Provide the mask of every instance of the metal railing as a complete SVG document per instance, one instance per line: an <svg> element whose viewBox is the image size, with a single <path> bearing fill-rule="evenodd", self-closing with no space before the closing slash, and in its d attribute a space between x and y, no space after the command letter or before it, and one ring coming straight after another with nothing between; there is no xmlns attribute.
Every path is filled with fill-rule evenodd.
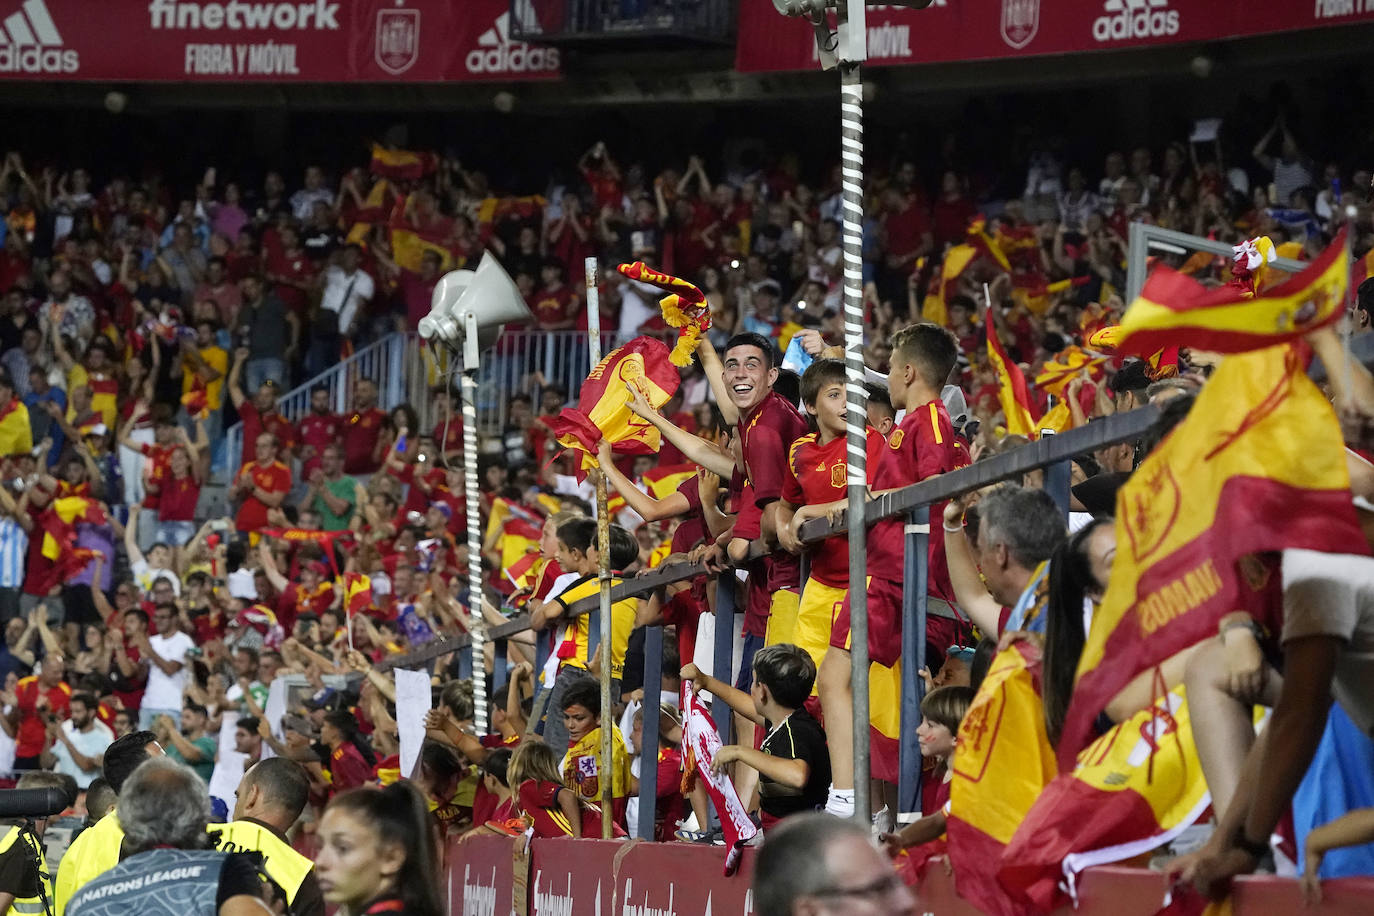
<svg viewBox="0 0 1374 916"><path fill-rule="evenodd" d="M1053 437L1047 437L974 465L871 499L864 510L866 523L897 515L909 518L903 581L908 585L904 613L901 705L899 806L903 812L915 810L919 803L920 753L916 735L923 684L917 672L921 665L909 662L925 655L926 591L913 585L926 581L928 507L957 495L1021 476L1035 469L1046 468L1046 486L1066 514L1068 506L1068 460L1108 446L1138 439L1160 416L1157 408L1149 406L1103 419ZM730 683L736 612L734 576L726 574L717 579L713 675ZM702 564L673 563L621 583L612 589L612 601L648 595L659 588L710 573ZM528 615L519 615L503 624L486 627L486 637L496 645L495 683L504 683L508 640L531 629ZM385 660L385 668L412 668L470 645L466 635L435 641L416 651ZM655 767L643 767L640 779L640 837L652 837L656 784ZM656 685L661 677L662 628L654 626L646 630L643 684ZM822 517L802 525L802 541L812 544L847 531L844 517L835 522ZM590 646L598 643L598 597L589 597L568 607L565 618L589 615ZM729 742L730 717L728 707L721 701L712 707L723 742ZM537 670L547 661L546 640L536 640ZM752 544L750 560L765 554L763 543ZM470 658L462 668L471 671Z"/></svg>
<svg viewBox="0 0 1374 916"><path fill-rule="evenodd" d="M296 423L310 411L311 391L322 385L329 389L331 410L337 413L346 413L351 407L353 386L357 380L367 378L378 384L378 405L385 410L390 410L405 401L407 395L408 349L413 348L411 335L391 334L357 351L329 369L287 392L278 399L277 409L287 420ZM243 446L243 425L241 420L225 431L226 459L230 471L236 471ZM245 392L250 398L253 392Z"/></svg>

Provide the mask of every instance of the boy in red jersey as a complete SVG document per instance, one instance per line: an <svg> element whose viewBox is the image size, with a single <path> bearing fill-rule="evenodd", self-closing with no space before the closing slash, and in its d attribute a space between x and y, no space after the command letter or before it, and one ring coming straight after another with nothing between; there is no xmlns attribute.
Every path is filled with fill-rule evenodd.
<svg viewBox="0 0 1374 916"><path fill-rule="evenodd" d="M873 479L875 494L898 489L968 465L968 454L954 434L952 422L939 395L958 358L958 343L949 330L924 321L899 330L893 337L888 389L893 407L907 410L904 418L889 438L889 448ZM893 668L900 659L902 637L905 518L898 516L878 521L869 531L867 540L869 655L872 662ZM850 672L849 599L847 595L831 632L831 650L826 653L818 678L821 703L828 729L833 781L826 811L845 818L853 815L853 759ZM927 645L941 647L960 643L941 527L934 525L929 536ZM930 506L931 518L939 518L944 504ZM906 663L920 665L925 661L911 658Z"/></svg>
<svg viewBox="0 0 1374 916"><path fill-rule="evenodd" d="M846 380L844 363L836 359L820 359L808 366L801 380L802 401L808 413L814 420L818 431L806 434L792 443L783 490L778 532L780 544L796 555L807 549L799 537L800 527L810 519L824 517L845 508L847 495L846 456ZM795 643L808 652L819 669L830 643L832 624L849 588L848 537L835 535L812 549L809 576L803 586L799 609ZM870 484L888 446L878 430L867 427L867 471Z"/></svg>

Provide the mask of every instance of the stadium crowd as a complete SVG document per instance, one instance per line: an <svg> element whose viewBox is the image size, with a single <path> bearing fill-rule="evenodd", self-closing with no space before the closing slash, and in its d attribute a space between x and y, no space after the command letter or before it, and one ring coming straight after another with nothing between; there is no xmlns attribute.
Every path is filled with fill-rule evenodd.
<svg viewBox="0 0 1374 916"><path fill-rule="evenodd" d="M713 842L707 788L683 760L682 682L733 709L736 740L713 758L765 831L799 811L854 812L846 542L801 543L800 525L836 511L845 484L838 167L817 183L790 156L714 164L695 156L655 173L598 143L580 158L578 178L525 197L495 192L482 174L431 154L377 148L368 166L310 166L297 187L270 171L258 190L208 169L196 188L173 188L5 155L0 325L0 678L0 767L26 786L74 783L87 826L56 864L56 912L118 861L129 777L149 753L184 761L206 784L227 848L278 849L301 820L318 864L281 854L267 869L297 913L322 913L325 899L360 913L378 895L405 895L406 912L431 913L437 899L399 865L367 886L340 877L340 835L389 818L375 848L396 846L412 807L449 837L475 832L600 835L599 780L611 779L616 833L634 831L637 782L648 752L658 771L655 839ZM1024 444L985 342L989 321L1011 363L1035 380L1121 321L1128 227L1139 220L1236 244L1267 235L1281 255L1312 261L1346 225L1361 260L1374 242L1369 173L1311 161L1281 118L1238 165L1192 143L1110 153L1100 165L1033 155L1021 197L993 201L957 169L928 177L898 158L870 181L863 248L870 488L902 488ZM453 652L434 661L434 696L417 768L401 774L392 661L468 628L466 509L456 396L437 387L425 429L411 404L383 411L376 380L359 379L343 415L320 389L302 418L282 417L277 399L368 341L417 326L440 274L491 252L506 266L530 305L533 332L586 330L581 260L640 261L699 286L713 319L673 397L658 410L636 389L630 407L664 439L657 457L596 452L614 500L610 564L619 577L684 559L749 570L736 584L741 665L733 673L709 671L717 589L707 576L615 604L611 652L616 709L602 710L589 624L566 609L595 591L599 559L591 497L554 429L569 389L545 376L507 393L507 427L484 446L480 474L488 624L528 612L533 632L511 640L509 680L492 693L491 734L474 734L472 688ZM1075 458L1071 524L1041 487L1041 474L932 508L926 659L901 659L903 523L888 518L870 527L868 551L873 756L887 847L900 858L944 835L961 726L1001 642L1044 649L1044 734L1060 740L1085 635L1081 607L1102 599L1112 572L1114 496L1163 433ZM1188 682L1194 720L1216 726L1197 742L1219 827L1198 856L1176 867L1203 884L1255 868L1317 742L1308 729L1282 781L1261 791L1247 705L1305 701L1314 716L1335 675L1341 707L1367 731L1369 610L1365 564L1334 573L1315 560L1293 577L1288 602L1342 610L1266 621L1227 617L1212 645L1161 667L1169 688ZM1154 403L1175 423L1205 390L1215 359L1185 349L1155 360L1090 359L1053 384L1030 384L1026 408L1036 415L1067 405L1061 429ZM923 819L896 832L896 688L902 663L922 667ZM607 270L600 320L624 341L643 335L674 341L654 287ZM243 423L243 455L227 456L227 516L208 517L212 449L233 422ZM1175 256L1171 264L1212 286L1234 279L1230 258ZM666 624L662 684L643 684L643 628ZM1153 686L1140 680L1104 710L1113 723L1151 707ZM40 897L23 868L5 866L0 848L1 900ZM1298 688L1276 677L1289 647L1303 654ZM1374 290L1362 285L1351 321L1368 331ZM350 790L399 783L387 803ZM601 760L601 728L614 727L614 759ZM140 772L145 782L180 778L175 770Z"/></svg>

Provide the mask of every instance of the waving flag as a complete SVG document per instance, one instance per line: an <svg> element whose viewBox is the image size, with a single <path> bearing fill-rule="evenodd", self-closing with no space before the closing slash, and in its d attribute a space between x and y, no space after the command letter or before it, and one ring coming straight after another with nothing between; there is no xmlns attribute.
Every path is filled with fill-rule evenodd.
<svg viewBox="0 0 1374 916"><path fill-rule="evenodd" d="M351 615L364 612L373 604L373 594L370 577L364 574L350 572L343 575L346 614Z"/></svg>
<svg viewBox="0 0 1374 916"><path fill-rule="evenodd" d="M1068 383L1086 371L1091 379L1101 377L1101 367L1108 361L1108 357L1090 353L1075 345L1071 345L1058 353L1053 360L1045 363L1041 371L1035 378L1035 386L1059 398L1064 398Z"/></svg>
<svg viewBox="0 0 1374 916"><path fill-rule="evenodd" d="M539 556L541 535L541 525L518 517L512 517L504 523L500 540L501 562L503 581L495 583L498 589L506 593L506 583L514 583L514 587L518 588L521 577L530 570Z"/></svg>
<svg viewBox="0 0 1374 916"><path fill-rule="evenodd" d="M1146 355L1169 346L1183 345L1221 353L1238 353L1295 340L1339 318L1344 311L1350 275L1344 228L1335 240L1310 266L1280 284L1255 294L1231 286L1209 290L1193 279L1161 265L1151 274L1137 299L1123 317L1119 350L1126 354Z"/></svg>
<svg viewBox="0 0 1374 916"><path fill-rule="evenodd" d="M694 779L701 779L719 819L728 851L725 864L725 875L731 875L739 865L742 846L757 835L758 829L741 803L729 776L712 772L711 763L722 745L709 711L695 694L690 681L684 681L681 687L684 776L683 793L688 794Z"/></svg>
<svg viewBox="0 0 1374 916"><path fill-rule="evenodd" d="M941 266L931 279L927 294L922 306L922 319L945 327L949 326L948 311L948 289L978 256L979 249L970 244L959 244L951 247L945 252Z"/></svg>
<svg viewBox="0 0 1374 916"><path fill-rule="evenodd" d="M1004 853L998 879L1012 895L1024 898L1043 913L1075 898L1076 876L1088 867L1122 861L1160 847L1194 823L1211 804L1194 739L1182 686L1156 700L1153 706L1120 723L1079 754L1073 773L1061 773L1041 793ZM1068 895L1061 890L1061 881L1067 885Z"/></svg>
<svg viewBox="0 0 1374 916"><path fill-rule="evenodd" d="M629 279L657 286L669 294L659 301L665 323L680 330L678 340L669 357L674 366L690 366L699 337L711 327L710 306L701 290L689 282L657 271L638 261L617 266L617 271Z"/></svg>
<svg viewBox="0 0 1374 916"><path fill-rule="evenodd" d="M676 391L680 380L677 369L669 362L667 346L661 341L647 337L639 337L609 353L591 372L581 387L578 407L565 408L550 423L559 443L568 448L583 450L593 466L597 442L603 437L612 444L614 451L623 454L654 454L660 449L661 437L657 429L631 412L628 403L628 385L635 384L655 409L663 407Z"/></svg>
<svg viewBox="0 0 1374 916"><path fill-rule="evenodd" d="M656 467L645 473L642 480L650 495L657 499L662 499L676 491L681 484L696 475L696 465L689 463Z"/></svg>
<svg viewBox="0 0 1374 916"><path fill-rule="evenodd" d="M1047 739L1041 693L1041 651L1027 642L1019 642L998 654L959 728L957 748L951 760L950 809L947 819L947 845L958 894L985 913L1008 916L1027 912L1025 905L1013 901L999 885L997 875L1003 852L1047 784L1057 775L1054 753Z"/></svg>
<svg viewBox="0 0 1374 916"><path fill-rule="evenodd" d="M1031 439L1036 438L1036 424L1037 416L1027 388L1026 380L1018 365L1008 357L994 327L994 322L989 314L986 324L987 349L990 361L997 375L999 402L1006 419L1006 429L1008 434L1025 436Z"/></svg>
<svg viewBox="0 0 1374 916"><path fill-rule="evenodd" d="M399 149L389 149L373 144L369 171L376 176L393 179L419 179L437 170L440 161L436 154Z"/></svg>
<svg viewBox="0 0 1374 916"><path fill-rule="evenodd" d="M998 264L1003 271L1011 272L1011 264L999 240L995 240L986 233L986 218L980 215L971 221L968 231L969 244L979 253L986 256Z"/></svg>
<svg viewBox="0 0 1374 916"><path fill-rule="evenodd" d="M1109 586L1086 642L1059 749L1060 766L1071 766L1107 699L1116 695L1132 678L1215 633L1219 618L1238 609L1263 617L1275 601L1275 575L1243 576L1239 563L1254 554L1298 548L1340 553L1367 552L1353 508L1341 432L1333 409L1306 374L1295 348L1282 346L1224 358L1185 419L1138 468L1118 493L1116 513L1117 553Z"/></svg>

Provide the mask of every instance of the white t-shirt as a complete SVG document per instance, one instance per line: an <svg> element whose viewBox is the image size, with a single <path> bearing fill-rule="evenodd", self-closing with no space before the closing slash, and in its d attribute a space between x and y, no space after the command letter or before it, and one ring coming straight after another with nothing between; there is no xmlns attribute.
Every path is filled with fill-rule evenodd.
<svg viewBox="0 0 1374 916"><path fill-rule="evenodd" d="M320 308L337 313L339 333L346 333L363 305L372 299L375 289L373 278L360 268L351 275L346 274L339 266L330 266L325 272L325 285L321 295Z"/></svg>
<svg viewBox="0 0 1374 916"><path fill-rule="evenodd" d="M159 634L150 635L149 643L154 653L165 661L181 663L183 667L174 675L169 675L150 661L147 684L142 703L145 708L163 710L178 710L182 708L182 692L190 680L191 672L186 663L186 653L195 646L189 635L179 631L167 638Z"/></svg>
<svg viewBox="0 0 1374 916"><path fill-rule="evenodd" d="M173 570L162 568L151 568L146 559L140 559L131 564L130 569L136 583L145 597L151 595L154 583L161 577L170 580L175 595L180 596L181 583L179 578Z"/></svg>
<svg viewBox="0 0 1374 916"><path fill-rule="evenodd" d="M1292 549L1283 551L1284 621L1281 640L1284 644L1307 636L1336 636L1344 642L1332 680L1333 695L1355 723L1365 734L1374 734L1374 558L1360 556Z"/></svg>
<svg viewBox="0 0 1374 916"><path fill-rule="evenodd" d="M91 757L104 753L114 739L113 732L101 720L95 719L90 730L81 732L70 719L63 723L61 727L68 738L81 754ZM55 772L71 775L76 781L79 788L86 789L92 780L101 775L102 769L99 764L90 770L83 770L76 765L65 743L55 740L51 751L56 759Z"/></svg>

